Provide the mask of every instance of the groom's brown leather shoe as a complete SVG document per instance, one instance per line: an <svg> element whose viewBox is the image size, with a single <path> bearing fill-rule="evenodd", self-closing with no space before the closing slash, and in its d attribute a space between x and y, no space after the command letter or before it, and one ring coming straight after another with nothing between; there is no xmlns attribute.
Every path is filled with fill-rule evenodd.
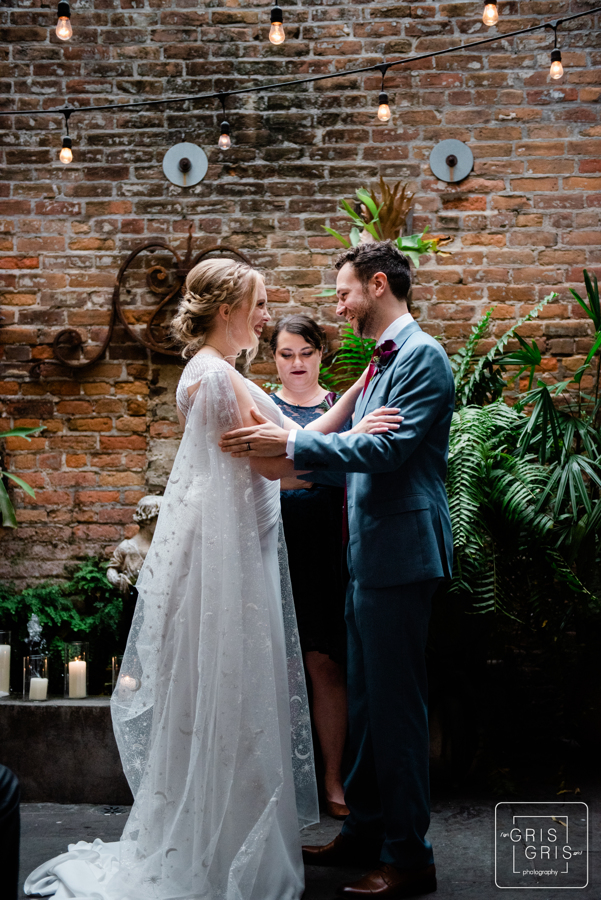
<svg viewBox="0 0 601 900"><path fill-rule="evenodd" d="M379 857L379 850L371 849L355 839L345 837L341 833L327 845L315 846L302 846L303 862L307 865L318 866L371 868L378 865Z"/></svg>
<svg viewBox="0 0 601 900"><path fill-rule="evenodd" d="M437 887L435 865L416 870L398 869L388 864L381 863L378 868L366 875L358 881L340 886L337 891L337 897L359 900L374 897L390 900L398 900L425 894L436 891Z"/></svg>

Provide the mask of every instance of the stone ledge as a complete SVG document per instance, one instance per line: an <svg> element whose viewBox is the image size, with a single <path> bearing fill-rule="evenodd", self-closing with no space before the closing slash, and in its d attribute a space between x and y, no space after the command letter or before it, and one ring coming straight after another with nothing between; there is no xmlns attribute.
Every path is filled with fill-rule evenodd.
<svg viewBox="0 0 601 900"><path fill-rule="evenodd" d="M108 697L90 697L82 700L66 700L62 698L53 698L43 702L35 702L6 698L0 699L0 762L10 768L20 780L23 800L29 802L110 804L131 804L132 796L123 772L113 732Z"/></svg>

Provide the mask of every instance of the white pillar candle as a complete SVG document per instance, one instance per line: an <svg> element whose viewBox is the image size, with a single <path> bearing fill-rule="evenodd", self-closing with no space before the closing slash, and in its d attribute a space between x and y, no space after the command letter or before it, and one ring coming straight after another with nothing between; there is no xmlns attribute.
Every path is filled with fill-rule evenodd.
<svg viewBox="0 0 601 900"><path fill-rule="evenodd" d="M41 701L47 699L48 679L39 677L32 677L30 681L30 686L29 699Z"/></svg>
<svg viewBox="0 0 601 900"><path fill-rule="evenodd" d="M0 645L0 697L9 694L10 684L10 652L11 648L9 644L4 645Z"/></svg>
<svg viewBox="0 0 601 900"><path fill-rule="evenodd" d="M81 660L69 661L69 697L74 699L79 698L83 698L87 696L86 683L86 662Z"/></svg>

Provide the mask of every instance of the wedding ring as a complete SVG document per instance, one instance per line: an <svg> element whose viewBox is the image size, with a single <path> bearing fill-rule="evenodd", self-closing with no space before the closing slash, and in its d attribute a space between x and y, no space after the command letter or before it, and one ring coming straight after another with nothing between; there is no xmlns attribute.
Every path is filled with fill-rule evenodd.
<svg viewBox="0 0 601 900"><path fill-rule="evenodd" d="M247 442L247 450L250 451L251 451L251 449L250 442Z"/></svg>

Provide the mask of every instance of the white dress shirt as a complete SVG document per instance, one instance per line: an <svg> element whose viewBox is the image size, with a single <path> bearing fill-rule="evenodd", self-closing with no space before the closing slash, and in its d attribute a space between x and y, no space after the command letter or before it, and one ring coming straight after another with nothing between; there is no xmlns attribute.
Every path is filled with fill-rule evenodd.
<svg viewBox="0 0 601 900"><path fill-rule="evenodd" d="M394 338L397 334L414 320L412 314L408 312L395 319L380 336L376 343L377 347L386 341ZM294 461L295 439L297 429L292 429L289 433L286 448L286 457Z"/></svg>

